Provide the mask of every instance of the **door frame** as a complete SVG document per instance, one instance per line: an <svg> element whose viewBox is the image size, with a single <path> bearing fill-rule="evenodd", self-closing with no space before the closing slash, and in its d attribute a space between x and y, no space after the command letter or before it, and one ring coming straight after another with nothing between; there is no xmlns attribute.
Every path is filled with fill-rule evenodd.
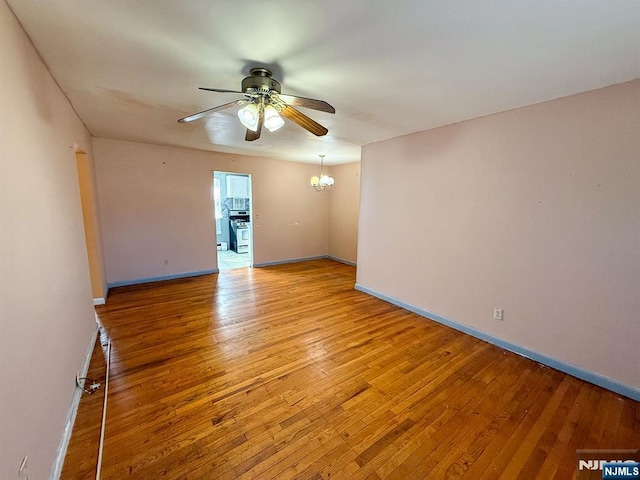
<svg viewBox="0 0 640 480"><path fill-rule="evenodd" d="M254 217L254 210L255 208L253 200L253 183L252 174L247 172L240 172L217 170L212 170L212 200L214 203L214 225L216 249L216 267L218 267L218 260L217 239L218 233L215 220L215 182L216 174L229 175L236 175L247 176L248 182L249 218L250 216L249 227L250 240L249 243L249 267L253 267L254 263L254 248L255 240L253 227ZM223 187L221 182L221 202L223 201L222 196ZM230 241L228 244L228 249L230 249ZM224 189L226 194L226 183Z"/></svg>

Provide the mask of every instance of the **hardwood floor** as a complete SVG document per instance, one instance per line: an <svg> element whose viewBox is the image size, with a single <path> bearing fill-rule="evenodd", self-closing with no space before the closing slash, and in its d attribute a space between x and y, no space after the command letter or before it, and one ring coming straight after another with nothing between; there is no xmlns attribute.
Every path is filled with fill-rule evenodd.
<svg viewBox="0 0 640 480"><path fill-rule="evenodd" d="M111 376L102 473L102 479L272 479L438 479L442 478L569 479L575 474L577 448L639 448L640 406L635 402L496 347L354 290L355 269L326 259L265 268L232 270L215 275L112 289L106 305L96 310L112 341ZM63 478L85 478L74 465L70 448Z"/></svg>

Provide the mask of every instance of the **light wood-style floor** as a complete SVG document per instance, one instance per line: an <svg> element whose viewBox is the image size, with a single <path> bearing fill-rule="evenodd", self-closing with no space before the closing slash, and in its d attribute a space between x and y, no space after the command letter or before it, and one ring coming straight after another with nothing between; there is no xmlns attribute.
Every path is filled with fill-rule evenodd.
<svg viewBox="0 0 640 480"><path fill-rule="evenodd" d="M98 307L98 315L112 341L111 375L102 479L247 479L438 479L442 478L569 479L575 474L577 448L638 448L640 441L640 408L639 403L553 370L354 290L355 269L327 259L265 268L232 270L215 275L112 289L106 306ZM70 446L63 478L94 478L78 461L79 451ZM73 437L88 427L79 420Z"/></svg>

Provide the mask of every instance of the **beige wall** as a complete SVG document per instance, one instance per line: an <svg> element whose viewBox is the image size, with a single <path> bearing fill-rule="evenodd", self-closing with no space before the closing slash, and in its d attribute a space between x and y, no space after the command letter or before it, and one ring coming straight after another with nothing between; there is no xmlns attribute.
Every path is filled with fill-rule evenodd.
<svg viewBox="0 0 640 480"><path fill-rule="evenodd" d="M30 479L48 479L75 390L74 384L75 372L82 369L86 352L95 329L95 323L80 200L74 143L91 157L91 142L88 133L55 83L4 1L0 1L0 67L2 79L0 91L0 421L0 478L15 479L22 458L28 454Z"/></svg>
<svg viewBox="0 0 640 480"><path fill-rule="evenodd" d="M640 139L637 116L640 111L640 81L628 83L373 144L363 146L357 282L364 287L510 342L636 388L640 386ZM492 320L494 305L504 309L504 322Z"/></svg>
<svg viewBox="0 0 640 480"><path fill-rule="evenodd" d="M328 254L328 196L320 195L309 186L309 179L317 170L316 165L287 162L263 158L242 156L105 139L94 138L94 146L104 245L107 282L111 284L217 269L214 215L212 197L213 170L252 174L254 254L254 263L259 264ZM168 259L170 264L164 265L164 259Z"/></svg>
<svg viewBox="0 0 640 480"><path fill-rule="evenodd" d="M348 262L355 263L357 259L358 218L359 210L360 176L360 162L329 167L329 174L335 178L335 184L329 192L329 256L333 258Z"/></svg>

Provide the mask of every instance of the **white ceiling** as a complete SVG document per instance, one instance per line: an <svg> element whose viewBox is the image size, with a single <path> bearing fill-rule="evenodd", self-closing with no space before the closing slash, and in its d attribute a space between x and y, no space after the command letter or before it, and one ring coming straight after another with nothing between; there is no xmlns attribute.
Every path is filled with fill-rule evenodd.
<svg viewBox="0 0 640 480"><path fill-rule="evenodd" d="M640 77L640 0L619 0L233 0L8 0L9 4L83 121L94 136L270 157L303 162L317 162L319 153L325 153L327 165L360 160L360 145L626 81ZM255 66L270 66L286 93L326 100L336 108L336 115L300 108L303 112L330 129L326 137L316 137L290 122L277 133L264 132L259 141L246 142L234 108L189 124L178 124L176 119L241 97L237 95L199 91L199 86L239 90L242 78Z"/></svg>

